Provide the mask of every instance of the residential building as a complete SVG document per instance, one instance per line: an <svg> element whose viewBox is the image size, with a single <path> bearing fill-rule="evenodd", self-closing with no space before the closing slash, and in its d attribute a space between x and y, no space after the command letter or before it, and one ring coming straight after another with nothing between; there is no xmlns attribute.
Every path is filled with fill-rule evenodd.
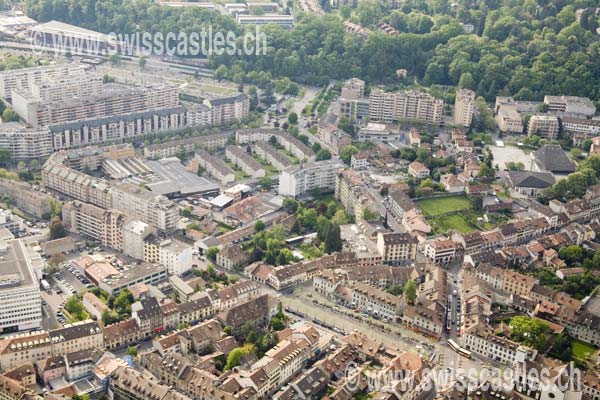
<svg viewBox="0 0 600 400"><path fill-rule="evenodd" d="M333 114L327 114L322 117L318 124L317 135L320 139L320 143L335 156L339 156L343 148L352 143L352 137L346 133L337 128L337 116Z"/></svg>
<svg viewBox="0 0 600 400"><path fill-rule="evenodd" d="M265 170L260 163L259 163L245 150L238 146L231 145L226 147L226 157L235 165L239 168L246 174L254 178L259 178L264 177L266 173Z"/></svg>
<svg viewBox="0 0 600 400"><path fill-rule="evenodd" d="M191 270L193 259L193 250L192 246L179 240L173 239L168 239L161 242L159 251L160 257L159 255L160 264L166 267L169 274L180 276Z"/></svg>
<svg viewBox="0 0 600 400"><path fill-rule="evenodd" d="M497 361L506 365L513 365L518 360L531 359L535 357L537 351L521 345L506 338L494 335L489 327L482 325L474 325L464 336L465 348L481 356Z"/></svg>
<svg viewBox="0 0 600 400"><path fill-rule="evenodd" d="M216 263L220 266L227 269L232 270L237 270L246 266L251 259L251 254L243 249L239 244L232 244L234 245L227 246L220 250L217 254Z"/></svg>
<svg viewBox="0 0 600 400"><path fill-rule="evenodd" d="M211 150L223 148L226 146L227 140L230 135L227 133L220 133L214 134L196 136L189 138L174 140L165 143L155 144L144 146L144 157L151 159L158 159L176 156L177 153L182 151L187 153L191 153L198 147L207 150Z"/></svg>
<svg viewBox="0 0 600 400"><path fill-rule="evenodd" d="M236 140L238 144L245 144L259 142L267 142L274 140L288 152L300 160L313 161L316 155L312 149L301 141L283 130L258 128L259 129L241 129L236 131Z"/></svg>
<svg viewBox="0 0 600 400"><path fill-rule="evenodd" d="M462 126L467 127L471 126L473 113L475 106L475 98L476 96L474 91L466 89L457 89L455 99L454 120L454 124Z"/></svg>
<svg viewBox="0 0 600 400"><path fill-rule="evenodd" d="M236 22L241 25L259 25L274 24L279 25L285 28L291 28L293 25L294 17L290 15L272 14L253 15L241 14L236 14Z"/></svg>
<svg viewBox="0 0 600 400"><path fill-rule="evenodd" d="M568 117L562 117L561 119L562 127L563 131L574 133L579 133L583 134L587 137L591 137L596 136L600 133L600 120L594 119L588 119Z"/></svg>
<svg viewBox="0 0 600 400"><path fill-rule="evenodd" d="M144 260L144 241L147 236L151 234L151 230L149 225L139 220L130 220L123 228L123 253L136 259L140 260Z"/></svg>
<svg viewBox="0 0 600 400"><path fill-rule="evenodd" d="M409 328L419 332L433 337L440 338L444 328L444 310L439 307L437 307L434 302L435 309L421 306L413 306L409 305L404 308L402 319L403 325Z"/></svg>
<svg viewBox="0 0 600 400"><path fill-rule="evenodd" d="M33 255L21 239L0 240L0 254L1 258L0 269L0 301L2 305L0 312L0 333L13 332L40 328L42 320L41 299L39 283L41 276L36 274L33 264Z"/></svg>
<svg viewBox="0 0 600 400"><path fill-rule="evenodd" d="M340 105L340 114L353 121L362 119L368 117L369 109L369 99L364 97L365 89L365 82L356 78L352 78L344 83L339 101Z"/></svg>
<svg viewBox="0 0 600 400"><path fill-rule="evenodd" d="M82 297L83 297L82 303L85 309L92 315L96 317L96 320L101 320L103 312L109 309L97 296L90 292L85 292Z"/></svg>
<svg viewBox="0 0 600 400"><path fill-rule="evenodd" d="M160 383L152 374L144 374L133 369L127 366L120 366L111 374L108 380L108 388L109 398L117 399L140 400L191 400L191 398L182 394L168 386Z"/></svg>
<svg viewBox="0 0 600 400"><path fill-rule="evenodd" d="M218 126L233 122L238 121L249 115L249 100L246 95L242 93L238 93L238 94L228 97L204 100L204 105L210 109L211 113L211 124L214 126Z"/></svg>
<svg viewBox="0 0 600 400"><path fill-rule="evenodd" d="M53 145L51 132L47 128L37 127L26 127L17 122L8 122L6 123L0 123L0 148L8 150L11 154L11 159L17 161L24 160L41 159L49 156L53 150Z"/></svg>
<svg viewBox="0 0 600 400"><path fill-rule="evenodd" d="M416 259L418 243L417 239L410 235L405 233L387 233L379 232L377 236L377 250L382 255L384 263L395 264L406 262L410 260L414 261Z"/></svg>
<svg viewBox="0 0 600 400"><path fill-rule="evenodd" d="M405 192L398 190L394 191L391 191L388 195L391 210L398 221L402 220L405 213L416 208L415 204Z"/></svg>
<svg viewBox="0 0 600 400"><path fill-rule="evenodd" d="M444 102L440 99L436 99L430 95L426 93L415 91L409 91L388 93L381 89L377 88L372 88L369 98L369 116L372 121L382 121L388 123L401 120L413 120L435 124L441 124L442 120Z"/></svg>
<svg viewBox="0 0 600 400"><path fill-rule="evenodd" d="M456 243L451 240L447 239L433 239L426 242L424 252L427 257L431 260L436 263L442 264L446 264L452 261L458 256L459 252L459 247Z"/></svg>
<svg viewBox="0 0 600 400"><path fill-rule="evenodd" d="M495 119L500 131L512 133L523 133L523 125L521 116L517 110L516 103L512 97L497 97L495 105Z"/></svg>
<svg viewBox="0 0 600 400"><path fill-rule="evenodd" d="M27 214L39 218L50 216L51 212L49 202L49 196L41 191L35 190L33 186L27 183L17 181L10 179L0 178L0 196L7 196L10 200L18 209Z"/></svg>
<svg viewBox="0 0 600 400"><path fill-rule="evenodd" d="M417 179L424 179L428 177L430 173L430 170L423 164L417 161L414 161L408 165L408 174Z"/></svg>
<svg viewBox="0 0 600 400"><path fill-rule="evenodd" d="M279 178L279 193L287 196L298 197L316 190L323 192L334 191L335 187L337 172L342 165L336 160L325 160L307 164L294 165L282 171Z"/></svg>
<svg viewBox="0 0 600 400"><path fill-rule="evenodd" d="M197 172L199 166L205 169L213 177L221 182L221 184L226 185L235 181L235 172L222 160L209 154L209 153L202 149L198 149L194 158L190 163L188 167L192 172Z"/></svg>
<svg viewBox="0 0 600 400"><path fill-rule="evenodd" d="M119 211L113 209L109 210L101 208L92 204L75 201L63 204L62 213L62 218L65 228L69 231L97 241L103 245L121 251L124 249L124 239L123 235L126 218L124 214Z"/></svg>
<svg viewBox="0 0 600 400"><path fill-rule="evenodd" d="M50 331L49 336L52 346L52 354L57 355L98 348L104 348L103 333L96 321L86 320L67 325L61 328Z"/></svg>
<svg viewBox="0 0 600 400"><path fill-rule="evenodd" d="M544 102L548 107L548 112L554 114L561 116L571 116L589 118L593 116L596 111L596 107L590 99L585 97L569 96L548 96L547 94L544 98Z"/></svg>
<svg viewBox="0 0 600 400"><path fill-rule="evenodd" d="M546 115L532 115L529 121L528 128L528 136L536 135L542 137L552 140L557 139L560 127L558 119L556 116Z"/></svg>
<svg viewBox="0 0 600 400"><path fill-rule="evenodd" d="M253 147L253 152L259 156L278 170L281 171L292 166L293 162L291 158L286 155L278 150L267 142L257 142Z"/></svg>
<svg viewBox="0 0 600 400"><path fill-rule="evenodd" d="M82 64L71 63L60 64L45 66L33 67L2 71L0 74L0 96L6 100L10 100L13 89L25 90L29 91L32 86L41 82L47 79L59 79L84 73L87 67Z"/></svg>

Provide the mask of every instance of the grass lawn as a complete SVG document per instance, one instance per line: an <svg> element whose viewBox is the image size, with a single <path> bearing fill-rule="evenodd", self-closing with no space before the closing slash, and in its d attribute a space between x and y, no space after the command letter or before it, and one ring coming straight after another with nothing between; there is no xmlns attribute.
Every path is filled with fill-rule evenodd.
<svg viewBox="0 0 600 400"><path fill-rule="evenodd" d="M433 198L421 200L417 203L420 209L428 216L434 216L472 208L470 201L466 196L460 196L455 196L439 198Z"/></svg>
<svg viewBox="0 0 600 400"><path fill-rule="evenodd" d="M440 215L433 217L428 218L428 221L431 225L435 233L441 234L442 233L447 233L451 229L455 230L462 233L470 233L478 229L459 214L453 214L451 215Z"/></svg>
<svg viewBox="0 0 600 400"><path fill-rule="evenodd" d="M587 343L578 340L574 340L572 346L573 356L578 359L584 362L593 355L596 350L595 347Z"/></svg>
<svg viewBox="0 0 600 400"><path fill-rule="evenodd" d="M236 91L227 87L226 87L204 84L201 85L197 85L202 90L205 92L226 95L230 95L235 93Z"/></svg>

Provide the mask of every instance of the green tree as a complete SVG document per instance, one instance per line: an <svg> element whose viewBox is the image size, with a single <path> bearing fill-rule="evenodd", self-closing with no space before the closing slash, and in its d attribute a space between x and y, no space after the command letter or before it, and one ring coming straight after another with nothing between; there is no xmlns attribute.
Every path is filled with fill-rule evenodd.
<svg viewBox="0 0 600 400"><path fill-rule="evenodd" d="M320 149L317 153L316 157L316 161L327 160L331 159L332 157L331 153L329 150L325 149Z"/></svg>
<svg viewBox="0 0 600 400"><path fill-rule="evenodd" d="M105 326L113 324L120 321L120 318L118 314L114 311L107 309L105 310L104 310L101 316L102 321Z"/></svg>
<svg viewBox="0 0 600 400"><path fill-rule="evenodd" d="M114 65L119 65L121 62L121 56L117 53L112 53L114 54L109 55L108 59L111 64Z"/></svg>
<svg viewBox="0 0 600 400"><path fill-rule="evenodd" d="M298 122L298 115L294 112L290 112L288 116L288 121L290 125L296 125Z"/></svg>
<svg viewBox="0 0 600 400"><path fill-rule="evenodd" d="M264 230L265 228L265 223L261 220L257 220L255 223L254 228L255 232L259 232Z"/></svg>
<svg viewBox="0 0 600 400"><path fill-rule="evenodd" d="M327 253L337 252L342 250L342 246L341 231L339 226L333 223L329 223L325 232L324 239L324 251Z"/></svg>
<svg viewBox="0 0 600 400"><path fill-rule="evenodd" d="M352 145L346 145L342 150L340 154L340 158L348 165L350 165L352 156L353 155L359 152L358 148L356 146Z"/></svg>
<svg viewBox="0 0 600 400"><path fill-rule="evenodd" d="M571 245L567 246L563 246L558 253L559 257L565 261L569 265L576 263L581 261L583 253L583 249L577 245Z"/></svg>
<svg viewBox="0 0 600 400"><path fill-rule="evenodd" d="M288 212L288 213L295 214L298 209L299 205L299 203L294 199L290 197L286 197L283 201L283 206L284 210Z"/></svg>
<svg viewBox="0 0 600 400"><path fill-rule="evenodd" d="M66 236L66 231L63 224L61 220L58 216L54 216L56 217L53 217L49 224L49 229L50 239L52 240L64 237Z"/></svg>
<svg viewBox="0 0 600 400"><path fill-rule="evenodd" d="M259 179L259 184L262 188L266 190L270 190L272 186L272 182L271 178L267 177L263 177Z"/></svg>
<svg viewBox="0 0 600 400"><path fill-rule="evenodd" d="M10 122L19 121L20 118L18 114L11 108L6 108L2 113L2 121L5 122Z"/></svg>
<svg viewBox="0 0 600 400"><path fill-rule="evenodd" d="M415 282L411 279L409 279L406 283L404 287L404 296L406 300L409 304L414 304L415 301L417 296L416 290L416 286Z"/></svg>
<svg viewBox="0 0 600 400"><path fill-rule="evenodd" d="M147 60L146 57L142 56L141 56L138 61L139 67L142 69L144 69L147 64Z"/></svg>
<svg viewBox="0 0 600 400"><path fill-rule="evenodd" d="M533 347L540 351L544 350L547 344L546 341L546 334L549 330L549 325L544 321L524 316L518 316L511 318L509 325L510 331L510 337L511 339L524 344L528 346Z"/></svg>
<svg viewBox="0 0 600 400"><path fill-rule="evenodd" d="M126 354L132 357L137 357L138 353L137 348L134 346L129 346L126 351Z"/></svg>
<svg viewBox="0 0 600 400"><path fill-rule="evenodd" d="M217 260L216 259L216 257L219 251L218 247L216 247L212 246L214 247L209 247L206 252L207 258L213 261Z"/></svg>
<svg viewBox="0 0 600 400"><path fill-rule="evenodd" d="M248 343L241 347L238 347L232 350L228 355L226 364L223 370L227 371L232 369L240 365L242 358L250 354L255 352L255 344Z"/></svg>

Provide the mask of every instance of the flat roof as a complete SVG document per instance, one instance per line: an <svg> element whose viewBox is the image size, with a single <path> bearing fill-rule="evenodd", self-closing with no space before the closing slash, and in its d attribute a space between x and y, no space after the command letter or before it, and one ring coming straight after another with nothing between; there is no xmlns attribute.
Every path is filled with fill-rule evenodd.
<svg viewBox="0 0 600 400"><path fill-rule="evenodd" d="M32 285L34 282L33 272L28 261L29 257L22 241L18 239L4 241L0 241L0 247L6 250L0 252L0 290L12 288L18 286Z"/></svg>
<svg viewBox="0 0 600 400"><path fill-rule="evenodd" d="M146 165L156 174L162 179L158 181L147 184L147 187L154 193L164 195L179 193L183 195L197 193L201 193L215 191L219 190L218 185L211 181L187 170L176 157L162 159L157 161L146 161Z"/></svg>
<svg viewBox="0 0 600 400"><path fill-rule="evenodd" d="M37 25L31 28L32 31L35 31L53 34L72 35L83 36L90 38L96 38L96 39L108 42L116 42L114 37L98 32L90 30L77 26L54 20L48 22Z"/></svg>

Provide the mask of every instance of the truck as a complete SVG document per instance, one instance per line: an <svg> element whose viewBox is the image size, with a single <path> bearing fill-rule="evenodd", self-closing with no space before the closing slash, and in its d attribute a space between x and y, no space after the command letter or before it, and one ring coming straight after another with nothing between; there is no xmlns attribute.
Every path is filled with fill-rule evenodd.
<svg viewBox="0 0 600 400"><path fill-rule="evenodd" d="M41 285L44 290L48 292L49 292L51 288L49 283L46 280L42 279L41 281Z"/></svg>

